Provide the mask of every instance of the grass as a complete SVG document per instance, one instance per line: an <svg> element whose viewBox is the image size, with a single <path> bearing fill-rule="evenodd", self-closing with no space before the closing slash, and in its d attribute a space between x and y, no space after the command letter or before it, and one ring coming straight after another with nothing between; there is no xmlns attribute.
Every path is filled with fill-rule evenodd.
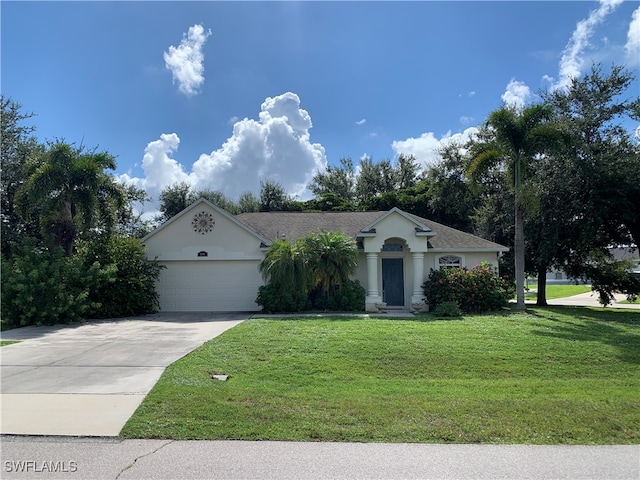
<svg viewBox="0 0 640 480"><path fill-rule="evenodd" d="M620 302L618 303L629 304L640 304L640 296L638 296L633 303L627 300Z"/></svg>
<svg viewBox="0 0 640 480"><path fill-rule="evenodd" d="M21 342L20 341L16 340L0 340L0 347L17 343Z"/></svg>
<svg viewBox="0 0 640 480"><path fill-rule="evenodd" d="M564 298L584 293L591 292L591 286L587 285L546 285L546 298L548 299ZM537 292L534 291L529 293L524 296L528 299L537 299Z"/></svg>
<svg viewBox="0 0 640 480"><path fill-rule="evenodd" d="M417 320L399 320L337 317L317 319L253 319L238 325L170 366L120 433L127 438L217 439L377 442L510 443L549 444L637 444L640 437L640 311L591 308L551 307L530 309L524 314L510 313L466 317L454 320L439 320L427 315ZM212 374L230 374L226 382L211 379Z"/></svg>

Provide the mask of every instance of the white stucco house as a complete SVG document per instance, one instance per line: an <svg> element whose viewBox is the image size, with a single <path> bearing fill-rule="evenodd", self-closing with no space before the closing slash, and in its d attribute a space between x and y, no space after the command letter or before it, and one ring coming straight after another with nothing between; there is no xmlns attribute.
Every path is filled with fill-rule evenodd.
<svg viewBox="0 0 640 480"><path fill-rule="evenodd" d="M233 215L204 199L200 199L142 239L149 259L156 259L164 266L157 286L161 311L259 311L259 306L255 302L258 289L264 283L258 267L270 245L279 238L293 241L313 231L340 231L354 238L358 245L359 261L355 277L366 290L366 309L373 312L376 303L385 302L389 308L407 309L423 300L421 285L432 270L447 266L471 267L485 261L497 267L499 256L509 248L481 238L396 209L382 212L266 212Z"/></svg>

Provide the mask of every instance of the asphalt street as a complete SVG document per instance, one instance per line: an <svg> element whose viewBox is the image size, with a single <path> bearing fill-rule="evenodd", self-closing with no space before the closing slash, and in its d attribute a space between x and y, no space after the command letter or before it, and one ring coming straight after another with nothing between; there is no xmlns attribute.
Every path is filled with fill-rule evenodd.
<svg viewBox="0 0 640 480"><path fill-rule="evenodd" d="M210 441L138 440L4 437L2 444L2 479L9 479L152 479L308 479L420 479L424 480L483 479L624 480L638 480L640 476L640 446L556 446L514 445L452 445L418 444Z"/></svg>

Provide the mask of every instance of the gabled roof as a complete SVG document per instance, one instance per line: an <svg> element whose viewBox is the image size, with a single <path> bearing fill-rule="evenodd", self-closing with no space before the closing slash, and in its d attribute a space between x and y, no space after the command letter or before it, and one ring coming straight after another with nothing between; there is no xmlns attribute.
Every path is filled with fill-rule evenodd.
<svg viewBox="0 0 640 480"><path fill-rule="evenodd" d="M195 209L201 207L203 204L213 209L220 215L224 216L244 230L254 236L264 244L269 244L270 241L245 223L241 222L238 218L225 210L217 206L206 199L202 197L192 204L148 234L141 239L142 244L150 238L154 236L168 226L177 221L183 216L187 215Z"/></svg>
<svg viewBox="0 0 640 480"><path fill-rule="evenodd" d="M466 251L470 250L485 251L508 251L507 247L406 212L395 208L389 211L339 212L266 212L244 213L235 217L259 234L272 242L276 240L285 238L293 241L310 233L322 230L331 231L339 231L355 239L362 232L372 228L386 216L395 211L416 224L416 228L422 228L425 235L429 236L429 247L435 250L448 251Z"/></svg>
<svg viewBox="0 0 640 480"><path fill-rule="evenodd" d="M416 235L421 236L434 236L437 234L423 223L418 220L419 217L413 216L395 207L387 212L380 212L381 214L378 218L361 230L362 233L374 232L377 224L378 224L387 217L392 214L398 214L400 215L410 222L415 224Z"/></svg>

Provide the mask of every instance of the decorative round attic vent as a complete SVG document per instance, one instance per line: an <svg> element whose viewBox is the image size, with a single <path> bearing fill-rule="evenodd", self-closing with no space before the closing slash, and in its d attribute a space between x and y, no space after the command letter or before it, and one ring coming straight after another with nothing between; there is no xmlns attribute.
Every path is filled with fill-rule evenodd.
<svg viewBox="0 0 640 480"><path fill-rule="evenodd" d="M214 229L215 221L212 214L203 211L194 215L192 222L192 226L195 232L199 233L203 235L209 233Z"/></svg>

